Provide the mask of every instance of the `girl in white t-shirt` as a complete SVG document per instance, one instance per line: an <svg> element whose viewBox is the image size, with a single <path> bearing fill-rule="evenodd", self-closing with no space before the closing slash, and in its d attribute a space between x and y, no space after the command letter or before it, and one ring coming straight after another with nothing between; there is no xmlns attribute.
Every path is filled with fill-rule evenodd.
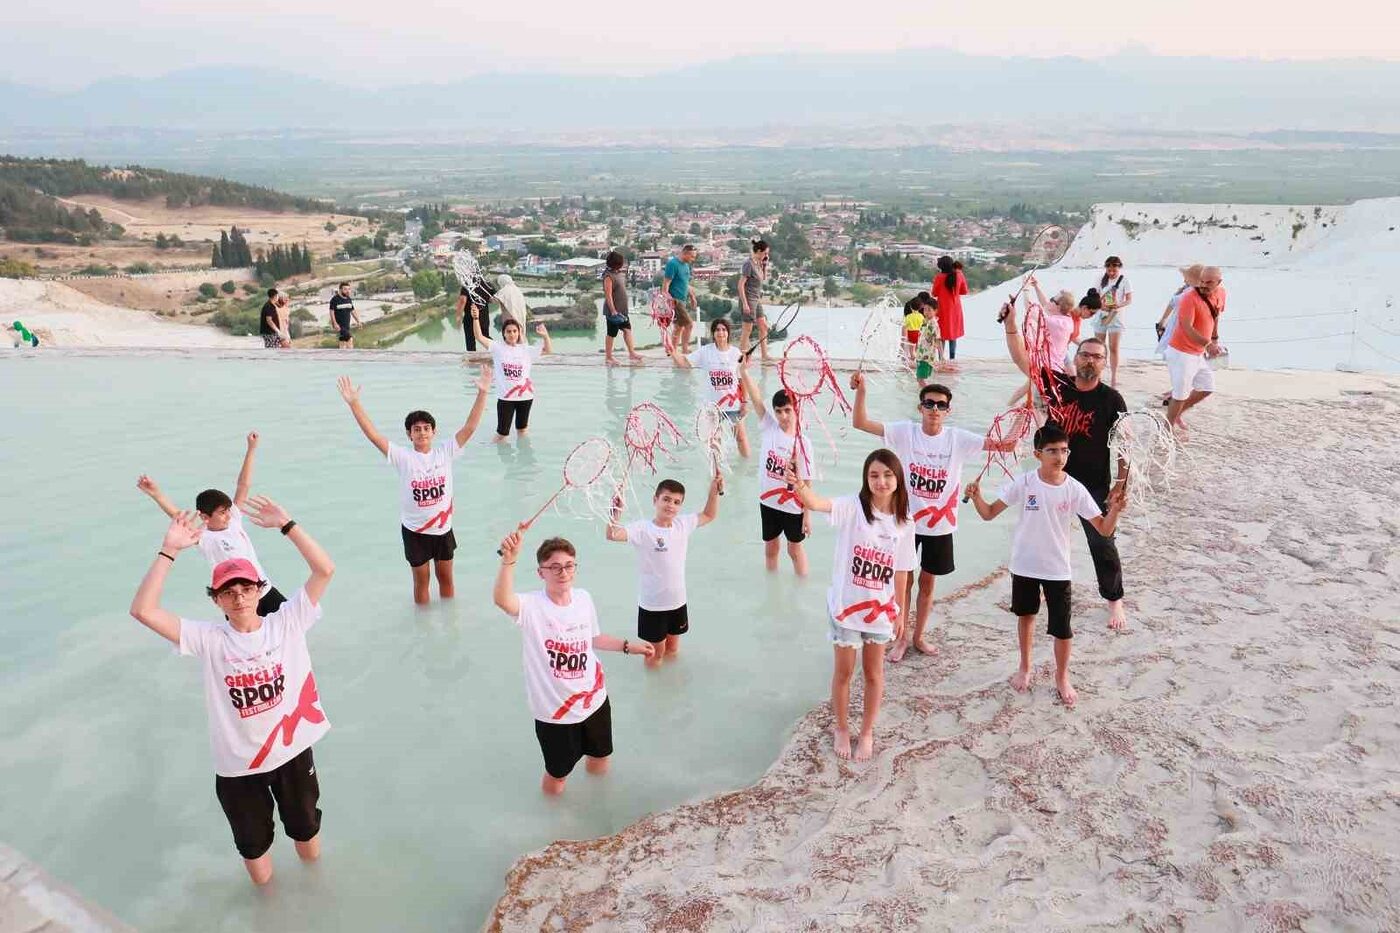
<svg viewBox="0 0 1400 933"><path fill-rule="evenodd" d="M474 337L492 356L497 397L497 426L493 440L499 442L508 438L512 419L518 436L527 432L530 413L535 396L531 373L533 362L552 351L550 336L543 322L536 324L535 331L542 339L543 347L531 347L524 342L521 325L513 318L508 316L503 319L501 340L496 340L486 336L481 327L478 307L472 306L470 313Z"/></svg>
<svg viewBox="0 0 1400 933"><path fill-rule="evenodd" d="M835 719L834 748L839 759L851 758L848 714L850 685L856 664L856 648L860 648L864 677L864 705L862 725L855 753L856 760L869 760L873 751L873 731L883 692L883 670L886 644L902 636L906 612L901 603L909 575L916 567L914 522L909 518L909 499L901 461L892 451L882 448L868 454L862 470L863 484L859 495L826 500L789 466L789 480L806 510L829 513L831 524L838 529L832 581L828 591L829 639L835 648L831 699Z"/></svg>
<svg viewBox="0 0 1400 933"><path fill-rule="evenodd" d="M1098 289L1103 306L1092 321L1095 336L1106 342L1109 356L1110 376L1110 385L1116 387L1116 376L1119 365L1121 336L1125 328L1124 311L1132 303L1133 295L1131 286L1122 271L1122 260L1116 256L1109 256L1105 262L1105 270L1098 283Z"/></svg>
<svg viewBox="0 0 1400 933"><path fill-rule="evenodd" d="M732 424L740 456L748 458L749 446L743 420L747 407L740 371L744 358L739 349L730 343L730 326L728 321L722 318L710 322L711 342L689 354L683 354L678 347L672 350L672 358L676 366L684 368L699 368L706 374L707 400L715 405Z"/></svg>

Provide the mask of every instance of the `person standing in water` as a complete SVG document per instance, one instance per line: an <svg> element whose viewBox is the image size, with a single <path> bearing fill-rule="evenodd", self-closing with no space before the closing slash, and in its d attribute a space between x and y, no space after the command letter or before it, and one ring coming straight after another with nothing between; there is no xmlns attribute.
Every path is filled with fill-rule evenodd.
<svg viewBox="0 0 1400 933"><path fill-rule="evenodd" d="M620 251L614 250L609 252L605 260L606 271L603 277L603 310L606 328L605 349L605 364L618 365L613 353L615 339L621 332L627 349L629 362L640 363L644 359L636 352L629 312L629 300L627 290L626 260Z"/></svg>
<svg viewBox="0 0 1400 933"><path fill-rule="evenodd" d="M745 261L741 269L737 289L740 303L742 323L739 350L747 356L749 351L751 333L756 323L758 331L758 346L762 362L769 363L771 359L767 344L769 328L761 298L762 288L767 278L770 255L770 245L762 239L754 239L751 243L751 258Z"/></svg>
<svg viewBox="0 0 1400 933"><path fill-rule="evenodd" d="M543 347L530 346L524 343L522 327L513 316L503 319L501 339L495 340L487 337L481 332L478 312L472 308L472 323L477 340L482 343L491 354L495 371L497 398L497 424L494 439L498 443L508 438L512 419L518 436L526 434L535 394L531 373L533 362L552 351L552 345L548 331L543 323L536 325L536 332L543 340Z"/></svg>
<svg viewBox="0 0 1400 933"><path fill-rule="evenodd" d="M678 345L671 356L678 367L700 369L706 376L708 398L731 423L740 455L746 458L749 454L749 444L743 419L747 409L740 374L742 355L737 347L732 346L729 341L730 327L728 320L720 318L711 322L710 326L712 342L699 348L690 354L683 354Z"/></svg>

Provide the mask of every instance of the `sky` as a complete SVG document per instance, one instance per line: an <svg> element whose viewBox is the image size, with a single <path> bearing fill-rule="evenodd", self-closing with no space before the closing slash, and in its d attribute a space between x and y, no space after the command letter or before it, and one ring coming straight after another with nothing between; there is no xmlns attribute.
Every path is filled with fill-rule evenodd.
<svg viewBox="0 0 1400 933"><path fill-rule="evenodd" d="M520 72L645 74L744 54L878 52L907 48L950 48L974 54L1089 57L1120 53L1292 59L1369 57L1400 60L1400 5L1344 0L1314 6L1306 17L1273 0L1180 0L1174 3L999 0L996 5L938 0L865 0L837 3L826 0L713 0L690 4L649 0L540 0L522 3L457 0L239 0L233 3L201 3L190 0L48 0L9 5L0 37L0 79L61 90L116 76L154 77L183 67L260 64L366 87L450 80L484 72Z"/></svg>

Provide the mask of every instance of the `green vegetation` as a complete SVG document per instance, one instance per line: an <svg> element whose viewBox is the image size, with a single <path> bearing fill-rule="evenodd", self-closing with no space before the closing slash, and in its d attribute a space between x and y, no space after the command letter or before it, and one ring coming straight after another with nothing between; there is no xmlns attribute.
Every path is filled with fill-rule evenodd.
<svg viewBox="0 0 1400 933"><path fill-rule="evenodd" d="M443 274L434 269L420 269L412 275L409 283L414 295L420 302L432 298L443 291Z"/></svg>
<svg viewBox="0 0 1400 933"><path fill-rule="evenodd" d="M18 242L79 244L90 245L100 239L119 236L124 232L120 226L107 223L97 209L66 208L47 196L19 182L9 181L0 172L0 227L7 239Z"/></svg>
<svg viewBox="0 0 1400 933"><path fill-rule="evenodd" d="M274 282L292 276L311 272L313 257L307 248L298 244L293 244L289 247L273 246L267 250L258 250L253 264L260 279L269 276Z"/></svg>
<svg viewBox="0 0 1400 933"><path fill-rule="evenodd" d="M213 268L243 268L252 264L252 253L243 233L234 225L229 231L221 231L220 241L212 247L211 264Z"/></svg>
<svg viewBox="0 0 1400 933"><path fill-rule="evenodd" d="M237 288L236 283L231 280L227 280L220 285L220 290L227 295L235 295Z"/></svg>
<svg viewBox="0 0 1400 933"><path fill-rule="evenodd" d="M31 278L37 275L37 269L31 264L11 257L0 259L0 278L13 278L18 279Z"/></svg>
<svg viewBox="0 0 1400 933"><path fill-rule="evenodd" d="M217 287L213 283L206 282L199 284L198 291L203 298L210 299L217 297L218 293Z"/></svg>

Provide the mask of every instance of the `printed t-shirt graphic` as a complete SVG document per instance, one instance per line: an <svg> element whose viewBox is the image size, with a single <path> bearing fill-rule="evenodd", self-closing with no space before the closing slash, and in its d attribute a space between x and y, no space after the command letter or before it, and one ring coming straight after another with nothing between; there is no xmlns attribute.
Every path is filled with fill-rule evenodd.
<svg viewBox="0 0 1400 933"><path fill-rule="evenodd" d="M242 511L234 504L229 510L230 514L228 527L222 531L203 530L197 545L201 553L209 562L212 567L226 560L242 557L252 563L260 579L268 583L260 589L260 596L265 594L272 588L269 579L257 558L255 550L244 526Z"/></svg>
<svg viewBox="0 0 1400 933"><path fill-rule="evenodd" d="M638 564L638 606L651 611L666 611L676 609L686 604L685 564L689 538L698 526L698 514L677 515L670 527L664 529L650 520L635 521L626 526L628 541L636 549Z"/></svg>
<svg viewBox="0 0 1400 933"><path fill-rule="evenodd" d="M722 411L734 411L740 409L742 397L738 372L740 361L740 352L737 347L731 346L721 353L714 344L708 344L687 355L687 360L706 375L708 390L708 399Z"/></svg>
<svg viewBox="0 0 1400 933"><path fill-rule="evenodd" d="M508 345L502 340L494 340L490 348L494 366L494 381L498 398L507 401L521 401L534 399L534 388L530 377L532 362L540 358L542 351L541 347L522 344Z"/></svg>
<svg viewBox="0 0 1400 933"><path fill-rule="evenodd" d="M530 711L536 720L566 724L581 722L599 708L607 697L603 670L593 653L592 639L600 633L593 601L586 590L572 589L570 603L565 606L555 605L543 590L519 595L520 611L514 620L522 629L525 684ZM556 554L555 560L567 559Z"/></svg>
<svg viewBox="0 0 1400 933"><path fill-rule="evenodd" d="M759 499L761 504L791 514L799 514L804 510L794 491L787 488L786 469L793 456L793 447L797 436L785 434L771 412L765 411L760 425L762 448L762 454L758 461ZM810 450L805 445L797 466L798 477L805 479L811 476Z"/></svg>
<svg viewBox="0 0 1400 933"><path fill-rule="evenodd" d="M312 745L331 728L320 703L304 634L321 618L321 607L312 603L302 587L275 612L262 618L258 630L244 634L233 629L226 620L212 623L181 618L179 655L201 658L212 754L217 775L234 777L274 770Z"/></svg>
<svg viewBox="0 0 1400 933"><path fill-rule="evenodd" d="M330 309L333 313L338 324L343 327L348 325L351 321L354 310L354 298L341 296L338 292L330 298Z"/></svg>
<svg viewBox="0 0 1400 933"><path fill-rule="evenodd" d="M857 496L834 498L831 503L830 524L838 530L832 582L828 592L828 610L838 626L871 634L892 634L896 611L894 574L900 571L913 571L917 566L913 521L897 524L893 515L872 510L875 522L867 522Z"/></svg>
<svg viewBox="0 0 1400 933"><path fill-rule="evenodd" d="M911 514L917 534L927 536L946 535L956 530L960 490L960 479L963 464L983 450L984 437L959 428L945 427L936 437L925 434L919 421L905 420L886 423L883 439L886 446L896 453L905 467Z"/></svg>
<svg viewBox="0 0 1400 933"><path fill-rule="evenodd" d="M452 529L453 500L453 461L466 450L456 443L454 436L433 446L427 453L419 453L414 449L390 443L386 460L398 473L401 484L401 524L411 531L432 535L443 535Z"/></svg>
<svg viewBox="0 0 1400 933"><path fill-rule="evenodd" d="M998 497L1011 508L1020 507L1019 519L1014 532L1010 570L1015 575L1043 580L1071 580L1069 532L1071 519L1076 516L1086 519L1101 515L1101 511L1082 483L1069 476L1058 486L1049 485L1040 478L1037 471L1029 471L1004 484Z"/></svg>
<svg viewBox="0 0 1400 933"><path fill-rule="evenodd" d="M1070 440L1070 456L1065 468L1068 474L1090 488L1106 491L1110 485L1113 466L1108 441L1112 426L1127 407L1122 394L1101 381L1092 390L1080 390L1072 376L1056 374L1055 379L1060 399L1058 404L1052 401L1047 408L1047 421L1063 429Z"/></svg>

